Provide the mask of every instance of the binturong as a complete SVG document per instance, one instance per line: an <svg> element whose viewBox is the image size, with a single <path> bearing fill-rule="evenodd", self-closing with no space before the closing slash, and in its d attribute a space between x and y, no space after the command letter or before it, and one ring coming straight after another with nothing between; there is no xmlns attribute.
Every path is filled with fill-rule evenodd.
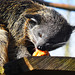
<svg viewBox="0 0 75 75"><path fill-rule="evenodd" d="M53 9L51 8L47 8L47 7L42 10L44 11L39 11L38 14L30 15L32 14L27 14L26 17L30 19L31 19L29 26L29 31L28 32L30 36L30 38L32 42L35 46L36 49L37 47L37 49L45 51L46 50L50 51L60 47L66 44L70 37L72 33L75 28L75 26L71 26L62 15Z"/></svg>
<svg viewBox="0 0 75 75"><path fill-rule="evenodd" d="M63 17L63 16L53 9L49 8L47 8L43 10L42 13L37 14L33 15L29 15L31 14L26 15L26 17L31 19L29 26L29 29L28 33L30 34L30 38L32 42L35 46L35 48L38 48L40 50L44 50L42 51L46 50L50 51L60 47L66 44L70 37L72 32L75 28L75 26L71 26Z"/></svg>
<svg viewBox="0 0 75 75"><path fill-rule="evenodd" d="M45 50L50 51L60 47L66 44L70 37L72 33L75 28L75 27L70 25L65 19L62 15L52 8L51 7L47 7L44 5L39 4L35 2L26 0L27 1L16 2L18 1L1 1L0 4L0 31L4 31L1 33L0 32L0 36L5 37L0 39L0 44L3 46L0 46L0 48L3 47L8 48L5 50L8 50L8 56L9 60L19 59L19 58L23 57L27 57L32 55L35 50L34 49L36 48L40 50ZM6 45L5 41L6 37L8 38L7 41L8 44ZM0 50L4 50L2 49L0 49ZM3 43L2 41L3 39ZM4 32L6 33L3 33Z"/></svg>

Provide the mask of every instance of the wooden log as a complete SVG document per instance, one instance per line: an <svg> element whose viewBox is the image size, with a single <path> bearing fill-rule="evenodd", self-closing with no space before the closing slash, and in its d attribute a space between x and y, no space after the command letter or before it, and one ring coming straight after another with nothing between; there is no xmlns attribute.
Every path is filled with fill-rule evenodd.
<svg viewBox="0 0 75 75"><path fill-rule="evenodd" d="M47 71L51 70L49 71L53 70L64 71L75 71L75 58L67 57L52 57L46 56L43 56L39 57L26 57L28 58L25 57L18 60L12 61L14 62L10 62L6 64L5 63L4 69L5 67L5 74L8 75L18 75L24 73L28 71L35 70L40 70L38 71L43 70L49 70Z"/></svg>
<svg viewBox="0 0 75 75"><path fill-rule="evenodd" d="M26 65L32 70L34 69L38 69L51 70L62 70L71 71L75 71L75 58L67 57L52 57L45 56L41 57L32 57L24 58L25 62L29 64ZM31 68L31 66L32 66L32 67Z"/></svg>
<svg viewBox="0 0 75 75"><path fill-rule="evenodd" d="M32 0L35 1L41 4L45 4L47 6L56 7L57 8L64 9L70 11L75 11L75 6L71 5L65 4L53 3L44 1L36 0Z"/></svg>

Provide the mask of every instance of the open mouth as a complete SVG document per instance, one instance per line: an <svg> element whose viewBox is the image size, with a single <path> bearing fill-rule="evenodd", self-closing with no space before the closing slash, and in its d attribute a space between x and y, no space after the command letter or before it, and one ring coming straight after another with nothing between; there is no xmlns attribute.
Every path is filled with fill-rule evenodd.
<svg viewBox="0 0 75 75"><path fill-rule="evenodd" d="M30 44L27 48L29 52L31 55L32 56L50 56L49 52L47 50L43 51L35 48L34 44L31 42L30 43Z"/></svg>

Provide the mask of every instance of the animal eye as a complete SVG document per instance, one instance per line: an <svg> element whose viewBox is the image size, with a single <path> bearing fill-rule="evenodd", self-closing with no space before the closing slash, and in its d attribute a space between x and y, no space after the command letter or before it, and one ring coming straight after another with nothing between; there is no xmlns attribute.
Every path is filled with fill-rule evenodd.
<svg viewBox="0 0 75 75"><path fill-rule="evenodd" d="M40 33L37 34L39 35L37 36L42 37L42 34Z"/></svg>

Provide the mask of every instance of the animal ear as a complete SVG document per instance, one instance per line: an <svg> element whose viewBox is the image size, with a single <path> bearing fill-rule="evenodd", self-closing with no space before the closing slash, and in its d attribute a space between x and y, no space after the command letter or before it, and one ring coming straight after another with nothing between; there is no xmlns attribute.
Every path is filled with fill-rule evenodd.
<svg viewBox="0 0 75 75"><path fill-rule="evenodd" d="M41 20L41 16L38 14L33 15L29 14L28 14L26 15L25 16L25 17L30 19L32 23L33 22L39 24L40 24Z"/></svg>

